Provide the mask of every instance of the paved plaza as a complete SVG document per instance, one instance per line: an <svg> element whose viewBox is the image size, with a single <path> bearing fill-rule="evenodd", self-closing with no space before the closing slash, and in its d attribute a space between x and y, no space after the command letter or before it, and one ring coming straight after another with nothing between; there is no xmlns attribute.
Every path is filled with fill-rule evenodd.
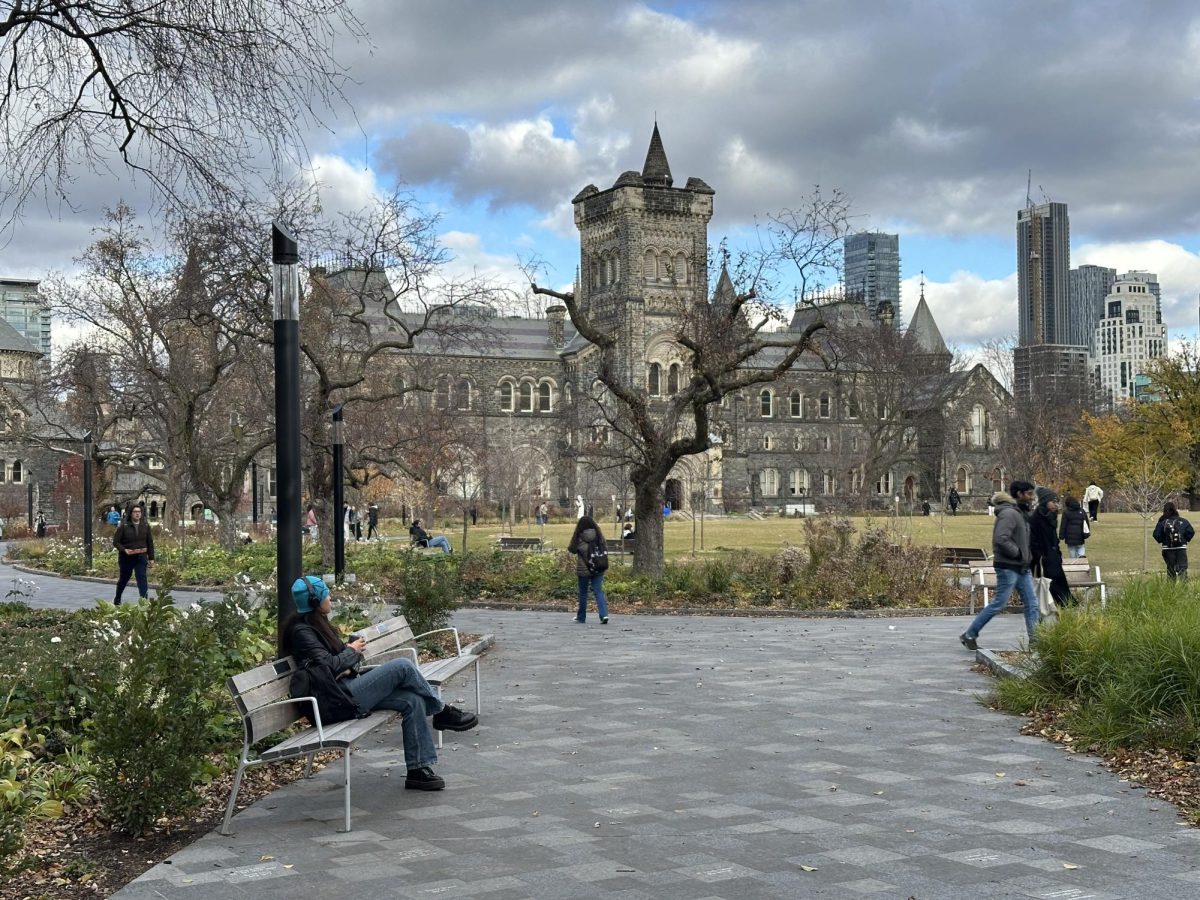
<svg viewBox="0 0 1200 900"><path fill-rule="evenodd" d="M341 790L334 767L276 792L235 817L235 836L207 835L119 892L122 900L352 896L356 898L690 898L1030 898L1175 898L1200 895L1200 831L1181 825L1174 808L1115 778L1089 758L1019 733L1020 719L987 710L977 698L990 684L955 640L965 618L845 620L613 617L611 625L573 625L569 613L460 612L459 626L498 638L483 662L484 716L478 731L448 735L438 770L449 782L444 793L406 792L398 728L369 739L353 759L354 832L340 835ZM984 631L984 647L1016 646L1021 618L1006 615ZM448 696L474 700L466 684Z"/></svg>

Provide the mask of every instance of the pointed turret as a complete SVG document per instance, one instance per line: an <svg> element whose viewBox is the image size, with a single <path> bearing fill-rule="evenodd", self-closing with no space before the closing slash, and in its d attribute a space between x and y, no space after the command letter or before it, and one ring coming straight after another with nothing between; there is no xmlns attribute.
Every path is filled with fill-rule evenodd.
<svg viewBox="0 0 1200 900"><path fill-rule="evenodd" d="M926 301L922 284L919 301L906 333L906 339L914 345L914 351L923 354L949 357L950 353Z"/></svg>
<svg viewBox="0 0 1200 900"><path fill-rule="evenodd" d="M655 123L643 170L642 175L643 182L648 185L672 186L673 181L668 162L658 128L657 123Z"/></svg>
<svg viewBox="0 0 1200 900"><path fill-rule="evenodd" d="M726 266L723 262L717 285L713 294L713 301L714 305L726 306L732 305L736 297L736 292L731 278Z"/></svg>

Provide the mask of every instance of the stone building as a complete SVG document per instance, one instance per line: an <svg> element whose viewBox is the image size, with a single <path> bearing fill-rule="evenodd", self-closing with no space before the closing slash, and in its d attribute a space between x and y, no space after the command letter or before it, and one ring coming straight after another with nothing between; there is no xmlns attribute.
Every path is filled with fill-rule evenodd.
<svg viewBox="0 0 1200 900"><path fill-rule="evenodd" d="M781 381L725 399L714 413L718 442L709 452L682 460L665 484L665 498L678 511L706 503L710 511L884 505L940 500L954 483L968 504L981 509L990 490L1007 480L997 453L1012 398L982 365L964 372L951 372L951 357L922 294L904 339L916 365L905 409L889 412L900 445L874 449L887 465L864 486L862 457L872 439L872 418L853 386L864 378L849 371L830 373L816 356L806 354ZM493 463L476 477L483 496L497 501L505 494L524 510L541 501L569 505L580 495L604 517L632 501L625 467L613 462L612 446L617 440L591 403L598 352L574 330L563 306L553 301L542 318L499 316L473 309L453 314L478 318L478 339L449 343L428 335L400 358L398 378L412 378L428 389L410 403L466 424ZM642 386L650 398L671 396L689 377L687 352L672 339L674 315L687 304L708 302L707 228L713 212L714 189L696 177L677 187L656 125L642 170L623 172L607 190L588 184L572 199L581 247L575 297L594 323L618 336L618 363L624 379ZM373 295L381 308L396 300L382 273L351 268L324 274L332 288ZM889 327L859 303L820 313L869 328ZM805 307L786 328L801 331L813 309ZM374 326L387 329L389 320L379 314ZM725 275L716 292L733 289ZM772 364L769 353L758 364Z"/></svg>

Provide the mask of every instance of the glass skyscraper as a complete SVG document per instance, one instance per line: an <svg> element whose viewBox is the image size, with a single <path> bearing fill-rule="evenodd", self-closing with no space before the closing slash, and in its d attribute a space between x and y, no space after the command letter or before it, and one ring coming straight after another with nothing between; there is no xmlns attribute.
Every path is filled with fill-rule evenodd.
<svg viewBox="0 0 1200 900"><path fill-rule="evenodd" d="M864 232L844 237L844 282L847 298L861 298L875 316L880 304L886 302L891 304L896 322L901 322L900 289L900 260L898 235L873 232Z"/></svg>
<svg viewBox="0 0 1200 900"><path fill-rule="evenodd" d="M1069 333L1070 340L1066 343L1088 346L1092 355L1097 351L1093 344L1096 324L1104 317L1105 299L1116 280L1116 269L1094 265L1082 265L1070 270Z"/></svg>
<svg viewBox="0 0 1200 900"><path fill-rule="evenodd" d="M38 291L39 281L22 279L0 278L0 316L19 333L36 349L44 353L41 362L44 368L49 366L52 346L51 315L48 305Z"/></svg>

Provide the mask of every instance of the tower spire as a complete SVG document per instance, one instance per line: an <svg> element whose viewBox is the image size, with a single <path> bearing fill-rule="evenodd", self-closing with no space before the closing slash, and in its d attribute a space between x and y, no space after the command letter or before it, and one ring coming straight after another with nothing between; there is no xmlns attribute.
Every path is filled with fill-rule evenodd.
<svg viewBox="0 0 1200 900"><path fill-rule="evenodd" d="M656 120L653 130L642 174L643 183L670 187L673 181L668 162L658 128Z"/></svg>

